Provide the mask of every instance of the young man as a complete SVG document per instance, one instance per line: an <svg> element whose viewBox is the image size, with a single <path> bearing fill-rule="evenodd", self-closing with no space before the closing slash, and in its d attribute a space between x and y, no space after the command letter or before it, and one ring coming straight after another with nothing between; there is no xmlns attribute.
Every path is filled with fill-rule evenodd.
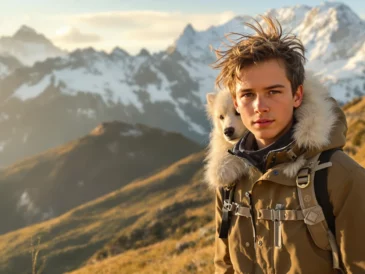
<svg viewBox="0 0 365 274"><path fill-rule="evenodd" d="M247 24L256 33L252 35L243 35L227 50L216 50L218 58L213 67L220 69L220 73L217 78L217 84L229 89L233 98L235 107L248 131L233 149L234 157L239 157L248 164L246 175L236 181L217 186L216 213L215 273L289 273L293 274L302 273L365 273L365 171L340 149L345 145L347 126L343 112L320 84L314 80L305 80L304 61L304 46L294 35L283 36L280 24L268 17L262 17L267 26L265 30L257 21L257 25ZM313 178L322 169L327 169L326 195L331 204L331 213L334 218L334 224L331 231L318 204L314 203ZM318 166L317 157L322 151L335 150L328 162ZM317 196L317 200L323 200L327 197ZM304 192L312 189L312 193Z"/></svg>

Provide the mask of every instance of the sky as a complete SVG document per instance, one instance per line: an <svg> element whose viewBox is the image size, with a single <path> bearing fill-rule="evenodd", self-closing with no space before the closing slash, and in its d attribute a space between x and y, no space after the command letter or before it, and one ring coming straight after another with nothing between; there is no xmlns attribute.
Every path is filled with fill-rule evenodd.
<svg viewBox="0 0 365 274"><path fill-rule="evenodd" d="M78 0L0 0L0 36L11 36L23 25L30 27L43 34L57 46L70 51L79 48L93 47L98 50L110 51L117 46L133 54L137 54L143 47L152 52L164 50L178 38L187 24L191 23L196 30L204 30L213 25L220 25L239 15L249 15L253 16L264 13L271 8L278 8L300 4L304 4L312 7L320 5L323 1L305 0L250 1L230 0L183 0ZM365 1L355 0L342 1L346 4L365 20Z"/></svg>

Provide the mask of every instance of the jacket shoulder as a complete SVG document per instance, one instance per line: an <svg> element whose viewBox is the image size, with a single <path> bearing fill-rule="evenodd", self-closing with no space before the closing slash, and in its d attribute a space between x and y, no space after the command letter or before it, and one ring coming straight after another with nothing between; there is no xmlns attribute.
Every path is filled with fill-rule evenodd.
<svg viewBox="0 0 365 274"><path fill-rule="evenodd" d="M343 174L349 176L350 176L352 171L354 171L360 169L358 168L363 169L363 167L359 165L356 161L343 151L341 150L337 150L332 156L330 160L332 162L332 166L330 169L330 173L333 172L337 173L340 172L344 172L348 174Z"/></svg>
<svg viewBox="0 0 365 274"><path fill-rule="evenodd" d="M346 199L350 198L354 195L353 190L357 190L361 192L365 201L365 169L361 166L353 159L343 151L336 151L332 156L330 160L332 164L328 171L328 190L330 197L331 202L334 207L334 212L339 211Z"/></svg>

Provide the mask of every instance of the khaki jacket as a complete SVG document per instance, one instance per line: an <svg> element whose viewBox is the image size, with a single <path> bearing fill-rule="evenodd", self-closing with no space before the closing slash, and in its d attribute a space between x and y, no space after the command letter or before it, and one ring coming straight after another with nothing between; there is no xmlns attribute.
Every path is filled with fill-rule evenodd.
<svg viewBox="0 0 365 274"><path fill-rule="evenodd" d="M250 193L253 210L253 218L232 215L228 239L220 239L218 235L221 222L222 202L221 185L216 185L216 227L215 254L214 262L215 266L215 273L256 274L263 273L294 274L303 273L307 274L316 273L321 274L336 273L332 267L332 255L330 251L322 249L316 246L303 220L283 221L281 225L281 235L282 243L281 247L274 247L274 222L270 220L262 220L258 216L261 209L274 209L277 204L283 204L286 210L300 210L300 206L295 179L298 171L306 164L307 160L322 151L334 148L340 148L344 147L347 128L346 120L342 111L319 84L314 82L305 82L304 87L304 97L302 105L295 111L296 121L294 135L294 141L289 147L300 156L293 161L287 153L287 149L275 151L269 154L266 163L267 171L263 174L257 169L246 162L244 166L247 170L246 175L237 179L234 195L234 201L249 208L250 203L246 193ZM328 170L328 191L335 218L336 232L336 239L341 255L342 267L346 273L365 273L365 170L342 151L336 151L331 158L332 166ZM275 164L271 161L275 156Z"/></svg>

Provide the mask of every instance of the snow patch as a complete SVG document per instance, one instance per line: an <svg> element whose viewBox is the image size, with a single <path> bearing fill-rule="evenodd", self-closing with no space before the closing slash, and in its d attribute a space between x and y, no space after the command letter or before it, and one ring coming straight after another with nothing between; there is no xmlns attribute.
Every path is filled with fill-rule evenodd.
<svg viewBox="0 0 365 274"><path fill-rule="evenodd" d="M9 119L9 115L6 113L2 112L1 114L0 112L0 122L5 121Z"/></svg>
<svg viewBox="0 0 365 274"><path fill-rule="evenodd" d="M28 139L28 133L26 133L25 135L24 133L23 139L23 143L26 143Z"/></svg>
<svg viewBox="0 0 365 274"><path fill-rule="evenodd" d="M17 208L18 210L23 209L25 209L27 215L35 215L39 213L40 212L39 208L36 207L34 202L32 201L30 196L28 192L24 191L21 195L17 204Z"/></svg>
<svg viewBox="0 0 365 274"><path fill-rule="evenodd" d="M175 104L175 109L179 117L188 124L188 126L189 130L197 132L199 134L203 135L207 134L206 130L201 126L192 121L180 108L176 105Z"/></svg>
<svg viewBox="0 0 365 274"><path fill-rule="evenodd" d="M129 129L128 131L122 132L124 131L120 132L120 136L128 137L132 136L136 137L144 135L143 134L143 132L137 129Z"/></svg>
<svg viewBox="0 0 365 274"><path fill-rule="evenodd" d="M53 208L49 208L48 211L42 213L41 219L42 221L50 219L54 217L55 215Z"/></svg>
<svg viewBox="0 0 365 274"><path fill-rule="evenodd" d="M134 152L130 152L126 154L128 155L127 156L131 158L135 158L136 154Z"/></svg>
<svg viewBox="0 0 365 274"><path fill-rule="evenodd" d="M16 97L24 101L30 99L32 99L38 96L42 93L43 93L46 88L50 85L51 81L51 75L48 75L44 77L35 85L24 84L19 87L13 94L12 97Z"/></svg>
<svg viewBox="0 0 365 274"><path fill-rule="evenodd" d="M0 152L3 152L8 141L0 141Z"/></svg>
<svg viewBox="0 0 365 274"><path fill-rule="evenodd" d="M92 109L88 108L86 109L78 108L76 113L78 114L76 115L80 115L85 116L89 118L94 119L96 118L96 111Z"/></svg>
<svg viewBox="0 0 365 274"><path fill-rule="evenodd" d="M9 75L10 72L7 66L2 63L0 63L0 79L2 79L6 77L8 75Z"/></svg>

